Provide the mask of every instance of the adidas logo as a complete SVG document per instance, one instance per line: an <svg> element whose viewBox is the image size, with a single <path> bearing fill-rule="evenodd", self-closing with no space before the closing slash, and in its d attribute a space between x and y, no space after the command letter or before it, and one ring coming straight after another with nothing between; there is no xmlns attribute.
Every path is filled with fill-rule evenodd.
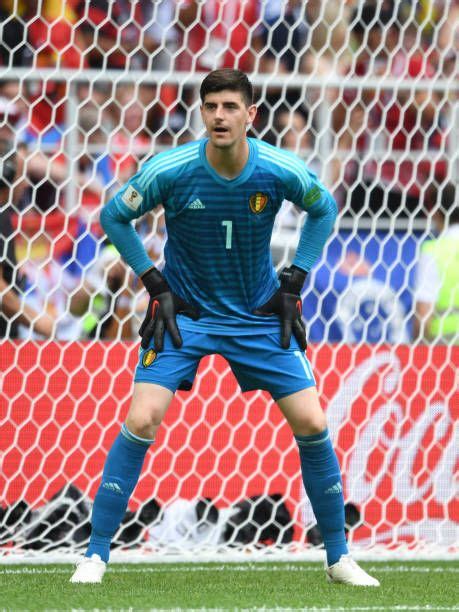
<svg viewBox="0 0 459 612"><path fill-rule="evenodd" d="M338 494L342 492L342 486L340 482L338 482L327 489L326 489L324 493L327 494Z"/></svg>
<svg viewBox="0 0 459 612"><path fill-rule="evenodd" d="M118 494L123 495L123 492L120 486L116 483L109 482L105 482L102 486L104 488L112 491Z"/></svg>
<svg viewBox="0 0 459 612"><path fill-rule="evenodd" d="M190 209L205 209L205 205L203 204L199 198L195 200L187 207Z"/></svg>

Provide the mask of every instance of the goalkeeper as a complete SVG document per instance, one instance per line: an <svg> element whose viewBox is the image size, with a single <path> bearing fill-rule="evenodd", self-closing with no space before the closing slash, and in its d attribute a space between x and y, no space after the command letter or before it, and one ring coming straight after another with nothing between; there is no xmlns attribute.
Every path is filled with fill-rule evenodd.
<svg viewBox="0 0 459 612"><path fill-rule="evenodd" d="M251 83L243 72L226 69L210 72L200 85L201 113L209 137L154 156L102 210L101 221L108 236L125 260L142 280L150 296L148 311L140 330L141 346L131 406L126 420L107 457L93 509L91 540L87 551L72 577L71 582L101 582L108 561L111 541L125 513L129 499L138 480L145 457L176 390L191 388L201 357L219 352L229 363L243 391L267 389L281 409L297 441L304 484L322 534L327 557L326 574L330 581L360 586L378 586L379 582L364 572L349 556L345 537L344 504L339 465L331 443L310 364L305 355L306 335L301 313L301 291L308 272L320 254L336 219L336 202L298 157L245 135L256 114ZM269 251L274 219L284 199L289 200L308 213L292 266L284 269L277 280ZM161 274L154 266L130 222L160 205L164 206L168 239L165 249L166 266Z"/></svg>

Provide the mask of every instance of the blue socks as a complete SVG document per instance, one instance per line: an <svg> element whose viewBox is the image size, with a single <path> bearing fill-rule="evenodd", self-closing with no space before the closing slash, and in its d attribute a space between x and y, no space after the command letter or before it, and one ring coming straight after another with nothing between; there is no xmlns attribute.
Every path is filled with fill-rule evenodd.
<svg viewBox="0 0 459 612"><path fill-rule="evenodd" d="M89 545L86 555L98 554L104 562L108 562L111 542L125 514L129 499L138 481L146 453L153 441L133 435L124 423L110 450L106 460L101 483L95 498L92 515L92 531ZM342 555L348 553L345 535L344 503L340 470L338 462L329 437L328 429L319 434L308 436L294 436L298 444L304 485L324 541L328 566L335 564Z"/></svg>
<svg viewBox="0 0 459 612"><path fill-rule="evenodd" d="M348 553L344 527L345 527L344 502L340 469L337 458L330 440L328 429L320 433L310 436L295 436L299 450L303 482L324 541L328 566L332 565L337 562L342 555Z"/></svg>
<svg viewBox="0 0 459 612"><path fill-rule="evenodd" d="M98 554L104 562L108 562L111 542L125 514L129 499L136 485L140 475L146 453L153 440L141 438L131 433L124 423L110 450L105 463L102 480L95 498L92 514L92 529L89 546L85 556L90 557L94 554Z"/></svg>

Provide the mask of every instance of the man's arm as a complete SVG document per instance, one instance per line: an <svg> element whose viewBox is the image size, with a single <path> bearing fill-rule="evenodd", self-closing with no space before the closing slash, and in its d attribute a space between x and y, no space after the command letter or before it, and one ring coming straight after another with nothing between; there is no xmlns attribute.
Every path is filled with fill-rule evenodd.
<svg viewBox="0 0 459 612"><path fill-rule="evenodd" d="M164 154L159 154L146 163L115 195L102 209L100 215L100 222L110 241L118 251L123 259L140 278L149 269L153 267L154 263L149 257L144 246L132 224L132 222L163 203L163 193L159 182L164 183L161 174L161 170L164 166Z"/></svg>
<svg viewBox="0 0 459 612"><path fill-rule="evenodd" d="M133 270L140 277L149 269L153 267L154 263L149 257L135 229L131 224L131 216L121 211L117 205L115 199L111 199L103 208L100 215L100 222L109 239L121 255L123 259Z"/></svg>
<svg viewBox="0 0 459 612"><path fill-rule="evenodd" d="M298 208L308 214L302 230L293 265L308 273L314 264L320 257L326 242L331 232L338 213L337 205L333 197L313 172L309 170L302 160L290 152L282 151L279 158L280 164L276 167L283 184L284 198L292 203ZM273 157L272 153L268 151L267 155Z"/></svg>
<svg viewBox="0 0 459 612"><path fill-rule="evenodd" d="M297 158L292 156L286 162L285 171L283 175L286 198L308 213L306 221L302 229L300 239L292 266L283 269L279 277L280 287L267 303L257 308L254 312L259 315L268 315L277 314L281 322L281 346L285 349L289 348L292 332L295 337L301 349L306 351L307 345L305 324L302 318L302 305L301 292L308 272L321 254L326 241L330 234L337 216L337 206L335 200L314 175L309 172L303 162Z"/></svg>
<svg viewBox="0 0 459 612"><path fill-rule="evenodd" d="M52 336L54 327L54 321L46 314L40 314L23 302L19 297L4 280L2 268L0 263L0 309L9 319L13 319L15 322L32 328L35 332L48 338Z"/></svg>
<svg viewBox="0 0 459 612"><path fill-rule="evenodd" d="M100 220L105 232L124 260L141 279L150 296L146 317L140 328L139 333L142 338L142 348L148 348L153 337L155 350L159 352L163 350L165 332L168 331L176 348L181 348L182 339L176 323L176 314L181 313L196 319L200 316L197 310L172 293L166 280L155 267L137 233L131 224L132 220L141 216L161 203L161 195L154 164L134 177L133 181L120 191L102 210Z"/></svg>
<svg viewBox="0 0 459 612"><path fill-rule="evenodd" d="M305 208L308 214L301 232L300 240L297 249L293 264L308 273L313 265L320 256L323 250L325 244L333 228L337 215L338 211L336 203L331 194L326 190L322 188L317 196L317 200L309 206ZM319 189L314 186L313 190Z"/></svg>

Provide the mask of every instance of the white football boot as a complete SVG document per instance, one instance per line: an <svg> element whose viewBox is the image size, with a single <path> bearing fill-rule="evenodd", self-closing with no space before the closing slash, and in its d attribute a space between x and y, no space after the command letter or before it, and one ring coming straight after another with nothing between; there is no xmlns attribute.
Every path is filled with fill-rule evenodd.
<svg viewBox="0 0 459 612"><path fill-rule="evenodd" d="M76 569L70 580L71 583L101 583L106 569L107 564L101 560L100 555L94 554L90 557L83 557L83 559L77 563Z"/></svg>
<svg viewBox="0 0 459 612"><path fill-rule="evenodd" d="M379 581L368 574L354 561L350 555L342 555L339 561L331 566L325 566L327 578L328 582L344 584L354 586L380 587Z"/></svg>

